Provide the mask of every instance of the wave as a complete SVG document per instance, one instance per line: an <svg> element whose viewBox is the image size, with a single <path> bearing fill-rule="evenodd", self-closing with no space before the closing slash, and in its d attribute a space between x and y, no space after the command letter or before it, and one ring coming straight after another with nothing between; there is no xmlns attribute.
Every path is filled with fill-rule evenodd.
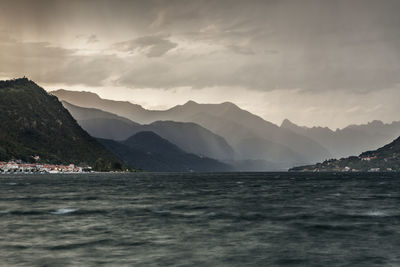
<svg viewBox="0 0 400 267"><path fill-rule="evenodd" d="M55 215L60 215L69 214L73 213L77 215L100 214L105 214L109 212L110 211L104 210L85 210L69 208L60 208L62 209L50 210L52 209L44 210L0 210L0 215L9 214L18 216L19 215L27 216L32 215L46 215L50 214Z"/></svg>
<svg viewBox="0 0 400 267"><path fill-rule="evenodd" d="M48 247L49 250L69 250L83 247L87 247L99 245L112 244L114 243L114 240L110 239L98 239L100 240L95 240L84 242L80 242L63 244L52 246L53 247Z"/></svg>
<svg viewBox="0 0 400 267"><path fill-rule="evenodd" d="M376 210L371 210L373 211L369 211L365 213L366 216L377 217L384 217L391 216L387 213L382 211Z"/></svg>
<svg viewBox="0 0 400 267"><path fill-rule="evenodd" d="M49 212L52 214L59 215L72 213L77 211L78 209L62 208L63 209L58 209L52 212Z"/></svg>

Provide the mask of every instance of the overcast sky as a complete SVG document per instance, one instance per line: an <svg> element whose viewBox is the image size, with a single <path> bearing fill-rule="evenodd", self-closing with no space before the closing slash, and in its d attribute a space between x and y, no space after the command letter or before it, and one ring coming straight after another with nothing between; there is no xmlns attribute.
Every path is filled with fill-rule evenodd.
<svg viewBox="0 0 400 267"><path fill-rule="evenodd" d="M216 103L230 101L277 124L287 117L297 124L329 126L333 128L380 119L386 122L400 119L400 0L273 0L253 1L249 0L177 1L152 1L84 0L46 1L0 0L0 78L29 77L47 90L64 89L93 91L106 98L131 101L147 108L163 109L192 100L202 103Z"/></svg>

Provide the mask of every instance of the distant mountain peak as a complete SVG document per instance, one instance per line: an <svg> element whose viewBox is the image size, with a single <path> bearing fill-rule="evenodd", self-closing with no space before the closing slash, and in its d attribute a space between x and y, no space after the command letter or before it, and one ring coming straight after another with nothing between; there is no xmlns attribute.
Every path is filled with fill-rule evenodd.
<svg viewBox="0 0 400 267"><path fill-rule="evenodd" d="M348 126L343 128L342 130L347 129L356 129L362 127L381 127L385 125L390 125L385 123L379 120L373 120L365 124L354 124L348 125Z"/></svg>
<svg viewBox="0 0 400 267"><path fill-rule="evenodd" d="M190 100L188 101L184 104L182 105L184 106L188 106L203 105L222 106L238 107L237 105L233 103L228 101L220 103L212 104L206 104L208 103L202 104L192 100Z"/></svg>
<svg viewBox="0 0 400 267"><path fill-rule="evenodd" d="M187 101L184 105L184 106L191 105L198 105L198 103L192 100Z"/></svg>
<svg viewBox="0 0 400 267"><path fill-rule="evenodd" d="M293 126L294 126L298 127L299 126L295 124L288 119L284 119L282 122L280 127L285 128L289 128Z"/></svg>
<svg viewBox="0 0 400 267"><path fill-rule="evenodd" d="M370 122L369 121L368 125L381 126L385 124L380 120L374 120Z"/></svg>
<svg viewBox="0 0 400 267"><path fill-rule="evenodd" d="M237 105L231 102L227 101L220 104L222 105L226 105L233 106L237 106Z"/></svg>

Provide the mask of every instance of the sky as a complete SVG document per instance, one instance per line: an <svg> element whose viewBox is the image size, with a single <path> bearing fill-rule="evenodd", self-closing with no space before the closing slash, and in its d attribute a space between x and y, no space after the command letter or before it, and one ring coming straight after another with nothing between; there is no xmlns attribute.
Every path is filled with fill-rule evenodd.
<svg viewBox="0 0 400 267"><path fill-rule="evenodd" d="M279 125L285 117L300 125L338 127L363 123L377 119L389 122L400 120L400 15L400 1L396 0L215 0L182 0L62 0L0 0L0 79L6 79L26 76L48 90L64 89L95 92L104 98L130 101L151 109L164 109L193 100L200 103L219 103L229 101Z"/></svg>

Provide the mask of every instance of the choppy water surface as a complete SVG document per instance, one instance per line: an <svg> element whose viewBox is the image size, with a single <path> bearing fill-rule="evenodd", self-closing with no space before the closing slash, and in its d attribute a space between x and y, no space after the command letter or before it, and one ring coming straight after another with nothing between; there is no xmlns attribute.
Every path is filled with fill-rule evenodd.
<svg viewBox="0 0 400 267"><path fill-rule="evenodd" d="M216 174L141 174L41 175L0 175L0 266L14 265L31 266L93 266L97 265L136 266L166 266L170 265L189 266L283 266L287 265L308 266L400 266L400 176L395 174L294 174L290 173Z"/></svg>

